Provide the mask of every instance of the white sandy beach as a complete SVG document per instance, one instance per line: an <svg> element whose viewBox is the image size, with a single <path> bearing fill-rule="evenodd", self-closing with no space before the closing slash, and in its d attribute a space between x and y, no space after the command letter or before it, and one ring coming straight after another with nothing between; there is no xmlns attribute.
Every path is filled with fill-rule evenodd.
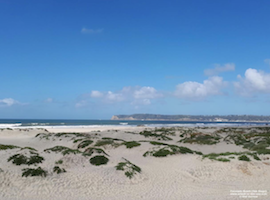
<svg viewBox="0 0 270 200"><path fill-rule="evenodd" d="M198 154L181 154L169 155L165 157L143 156L145 152L160 148L163 145L153 145L146 141L153 141L185 147L195 151L199 151L204 154L228 152L242 152L247 150L239 146L221 141L217 144L207 145L184 143L179 143L181 130L175 129L175 135L168 136L173 140L162 141L152 137L146 137L138 133L146 129L145 127L98 127L100 128L67 129L50 129L46 130L36 129L18 129L10 130L4 129L0 130L0 145L15 145L21 147L31 147L37 150L38 154L44 158L44 162L34 165L16 165L6 160L14 154L29 155L29 149L16 148L12 149L0 150L0 199L6 200L17 199L24 200L61 199L89 199L98 200L105 199L122 200L131 199L160 200L164 199L175 200L182 199L201 200L224 199L240 199L240 192L251 192L256 193L257 197L252 199L270 199L270 194L264 194L270 191L270 155L260 155L260 160L251 159L249 162L232 159L228 163L201 157L203 156ZM90 146L92 147L104 137L129 141L139 141L140 145L129 149L124 145L115 146L105 145L100 147L108 154L109 163L98 166L90 164L89 159L97 154L90 156L84 156L80 154L70 154L64 155L59 152L47 152L43 150L57 146L63 146L77 150L79 142L74 143L74 136L67 136L55 137L52 133L64 133L86 133L93 142ZM126 176L124 172L115 168L118 163L126 160L141 168L141 173L136 172L131 179ZM47 177L34 176L22 177L22 169L40 167L48 172ZM54 174L53 169L59 159L64 162L57 165L65 169L66 173ZM212 134L220 128L211 128L207 129L198 129L195 131L207 134ZM42 132L42 136L50 135L50 137L34 137ZM78 149L82 152L88 147ZM116 144L120 144L119 140L114 140ZM220 133L225 137L227 133ZM233 192L238 194L231 196ZM252 197L250 193L245 195Z"/></svg>

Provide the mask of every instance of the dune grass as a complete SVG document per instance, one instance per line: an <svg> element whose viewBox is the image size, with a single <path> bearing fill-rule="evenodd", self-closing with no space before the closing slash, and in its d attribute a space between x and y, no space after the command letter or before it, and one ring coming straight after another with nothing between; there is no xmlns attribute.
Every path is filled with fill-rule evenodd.
<svg viewBox="0 0 270 200"><path fill-rule="evenodd" d="M8 145L0 144L0 150L6 150L11 149L20 148L20 147L13 145Z"/></svg>
<svg viewBox="0 0 270 200"><path fill-rule="evenodd" d="M119 164L115 167L117 171L118 170L124 171L126 176L130 179L136 174L141 172L141 168L136 165L132 163L126 159L122 158L126 161L124 162L117 163Z"/></svg>
<svg viewBox="0 0 270 200"><path fill-rule="evenodd" d="M93 140L86 140L82 141L80 144L79 142L78 148L84 148L92 144L93 142Z"/></svg>

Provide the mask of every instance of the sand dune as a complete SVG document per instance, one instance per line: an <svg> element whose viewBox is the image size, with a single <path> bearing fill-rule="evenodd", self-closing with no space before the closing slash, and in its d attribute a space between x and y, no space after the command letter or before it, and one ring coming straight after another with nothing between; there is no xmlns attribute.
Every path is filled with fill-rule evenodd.
<svg viewBox="0 0 270 200"><path fill-rule="evenodd" d="M240 199L240 195L230 195L231 190L265 190L269 192L270 186L270 163L268 154L257 154L261 160L254 159L250 156L250 161L237 160L240 155L234 155L219 157L229 159L229 162L223 162L216 159L203 158L203 154L229 152L243 152L248 150L244 146L224 141L224 137L229 134L234 134L229 131L220 133L220 138L217 143L212 145L183 142L178 141L189 136L180 137L188 128L174 129L166 136L172 140L161 139L155 136L147 137L139 133L146 129L143 127L135 127L118 130L114 127L108 127L98 130L84 130L84 135L61 134L55 137L56 132L83 132L79 130L42 130L0 130L0 145L15 145L21 147L31 147L37 150L19 148L0 150L0 199L77 199L145 199L149 200L166 199ZM27 156L38 155L44 158L44 162L31 165L16 165L7 161L11 156L18 154ZM145 152L156 152L163 148L176 148L175 145L185 147L197 152L189 153L180 152L164 157L156 157L151 154L144 156ZM22 177L22 168L37 168L38 166L47 171L47 177L35 176ZM92 157L103 155L110 160L107 164L96 166L88 162ZM220 128L204 129L191 129L195 133L215 135ZM64 150L57 152L50 149L56 146L62 146L79 151L75 154L71 153L63 154ZM122 170L116 170L117 164L127 162L132 163ZM129 148L124 144L128 141L136 141L140 145ZM78 148L79 144L85 140L92 140L93 142L85 147ZM57 174L53 170L56 165L67 172ZM91 155L82 154L88 148L94 148ZM259 199L270 199L269 195L257 195ZM132 171L132 165L140 167L140 172ZM124 172L135 172L129 179ZM99 142L109 141L111 143L96 146ZM159 142L164 144L149 143L149 141ZM101 149L105 151L98 153L96 149ZM155 129L147 129L150 133ZM83 140L75 142L78 138ZM62 163L57 164L61 159ZM38 137L34 136L41 133Z"/></svg>

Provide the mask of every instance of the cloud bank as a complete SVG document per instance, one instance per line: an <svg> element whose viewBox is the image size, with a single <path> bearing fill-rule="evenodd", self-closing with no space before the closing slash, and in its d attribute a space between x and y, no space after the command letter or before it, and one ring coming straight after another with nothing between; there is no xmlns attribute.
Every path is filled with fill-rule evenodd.
<svg viewBox="0 0 270 200"><path fill-rule="evenodd" d="M240 75L237 76L239 81L238 82L234 82L234 85L237 93L244 96L252 96L255 94L259 94L259 93L263 94L270 93L270 74L262 71L259 71L255 69L250 68L248 69L247 69L245 73L245 77L243 77Z"/></svg>
<svg viewBox="0 0 270 200"><path fill-rule="evenodd" d="M227 84L223 79L222 77L217 76L213 76L208 79L203 81L203 83L189 81L177 85L174 94L176 97L185 99L194 100L200 100L204 99L209 96L218 95L222 95L221 89L225 87Z"/></svg>

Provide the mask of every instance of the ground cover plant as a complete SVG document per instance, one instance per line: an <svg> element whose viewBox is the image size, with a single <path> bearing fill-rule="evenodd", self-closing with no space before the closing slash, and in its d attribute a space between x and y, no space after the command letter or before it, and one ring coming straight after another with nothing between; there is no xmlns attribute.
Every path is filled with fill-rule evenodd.
<svg viewBox="0 0 270 200"><path fill-rule="evenodd" d="M84 148L92 144L93 142L93 140L86 140L82 141L80 144L79 142L78 148Z"/></svg>
<svg viewBox="0 0 270 200"><path fill-rule="evenodd" d="M40 133L35 136L36 138L49 140L51 139L55 140L55 138L58 138L60 140L63 138L68 138L75 141L76 140L83 138L87 139L88 137L88 140L91 136L89 134L83 133Z"/></svg>
<svg viewBox="0 0 270 200"><path fill-rule="evenodd" d="M115 167L117 171L118 170L124 171L126 176L131 179L135 174L136 176L136 174L141 172L141 168L127 160L128 159L122 158L126 161L124 162L117 163L119 164Z"/></svg>
<svg viewBox="0 0 270 200"><path fill-rule="evenodd" d="M23 173L22 172L22 177L35 176L39 176L46 177L48 173L48 172L44 170L40 167L36 168L37 169L33 168L28 168L22 169Z"/></svg>
<svg viewBox="0 0 270 200"><path fill-rule="evenodd" d="M251 152L245 151L247 152L232 152L218 153L220 154L214 153L203 155L203 159L206 158L210 158L208 159L214 160L226 162L229 162L230 160L235 158L235 156L238 157L238 160L248 161L252 160L249 158L251 157L255 160L260 161L261 159L259 157L257 152Z"/></svg>
<svg viewBox="0 0 270 200"><path fill-rule="evenodd" d="M63 146L54 146L56 147L49 148L44 150L44 152L48 153L53 152L59 153L60 151L63 155L72 154L78 154L82 153L82 152L76 149L71 149L67 147Z"/></svg>
<svg viewBox="0 0 270 200"><path fill-rule="evenodd" d="M98 166L108 164L106 163L110 160L108 158L102 155L103 156L95 156L93 157L89 160L92 165L94 165Z"/></svg>
<svg viewBox="0 0 270 200"><path fill-rule="evenodd" d="M139 142L134 141L131 141L122 143L123 144L127 147L125 148L132 148L137 147L141 145Z"/></svg>
<svg viewBox="0 0 270 200"><path fill-rule="evenodd" d="M98 146L98 147L107 145L111 145L113 147L117 147L121 145L122 144L114 141L116 140L110 139L101 139L103 140L98 140L94 146Z"/></svg>
<svg viewBox="0 0 270 200"><path fill-rule="evenodd" d="M58 173L56 174L64 173L67 171L63 168L58 167L60 166L56 166L53 168L53 172Z"/></svg>
<svg viewBox="0 0 270 200"><path fill-rule="evenodd" d="M212 136L208 134L199 133L199 132L197 133L192 133L188 135L190 136L184 137L186 138L180 140L179 142L187 143L191 143L191 144L193 143L206 145L210 145L217 144L219 142L220 138L221 137L216 136Z"/></svg>
<svg viewBox="0 0 270 200"><path fill-rule="evenodd" d="M29 165L42 163L44 160L45 159L37 154L33 154L29 157L22 154L16 154L8 158L8 162L12 161L13 164L18 165L23 165L21 164Z"/></svg>
<svg viewBox="0 0 270 200"><path fill-rule="evenodd" d="M63 164L63 160L59 160L54 163L56 164Z"/></svg>
<svg viewBox="0 0 270 200"><path fill-rule="evenodd" d="M109 156L103 149L99 148L90 147L86 149L85 150L83 153L83 155L88 156L90 156L94 153L103 154Z"/></svg>
<svg viewBox="0 0 270 200"><path fill-rule="evenodd" d="M20 148L20 147L13 145L8 145L0 144L0 150L6 150L11 149Z"/></svg>
<svg viewBox="0 0 270 200"><path fill-rule="evenodd" d="M148 155L156 157L165 157L169 155L182 154L197 154L202 155L202 153L197 151L194 151L186 147L184 147L173 145L166 145L165 147L153 150L154 151L148 151L143 154L144 157L148 156Z"/></svg>
<svg viewBox="0 0 270 200"><path fill-rule="evenodd" d="M143 137L150 137L155 138L159 140L166 140L164 141L168 140L172 140L173 139L163 134L157 134L157 133L146 130L143 131L138 134L145 136Z"/></svg>

